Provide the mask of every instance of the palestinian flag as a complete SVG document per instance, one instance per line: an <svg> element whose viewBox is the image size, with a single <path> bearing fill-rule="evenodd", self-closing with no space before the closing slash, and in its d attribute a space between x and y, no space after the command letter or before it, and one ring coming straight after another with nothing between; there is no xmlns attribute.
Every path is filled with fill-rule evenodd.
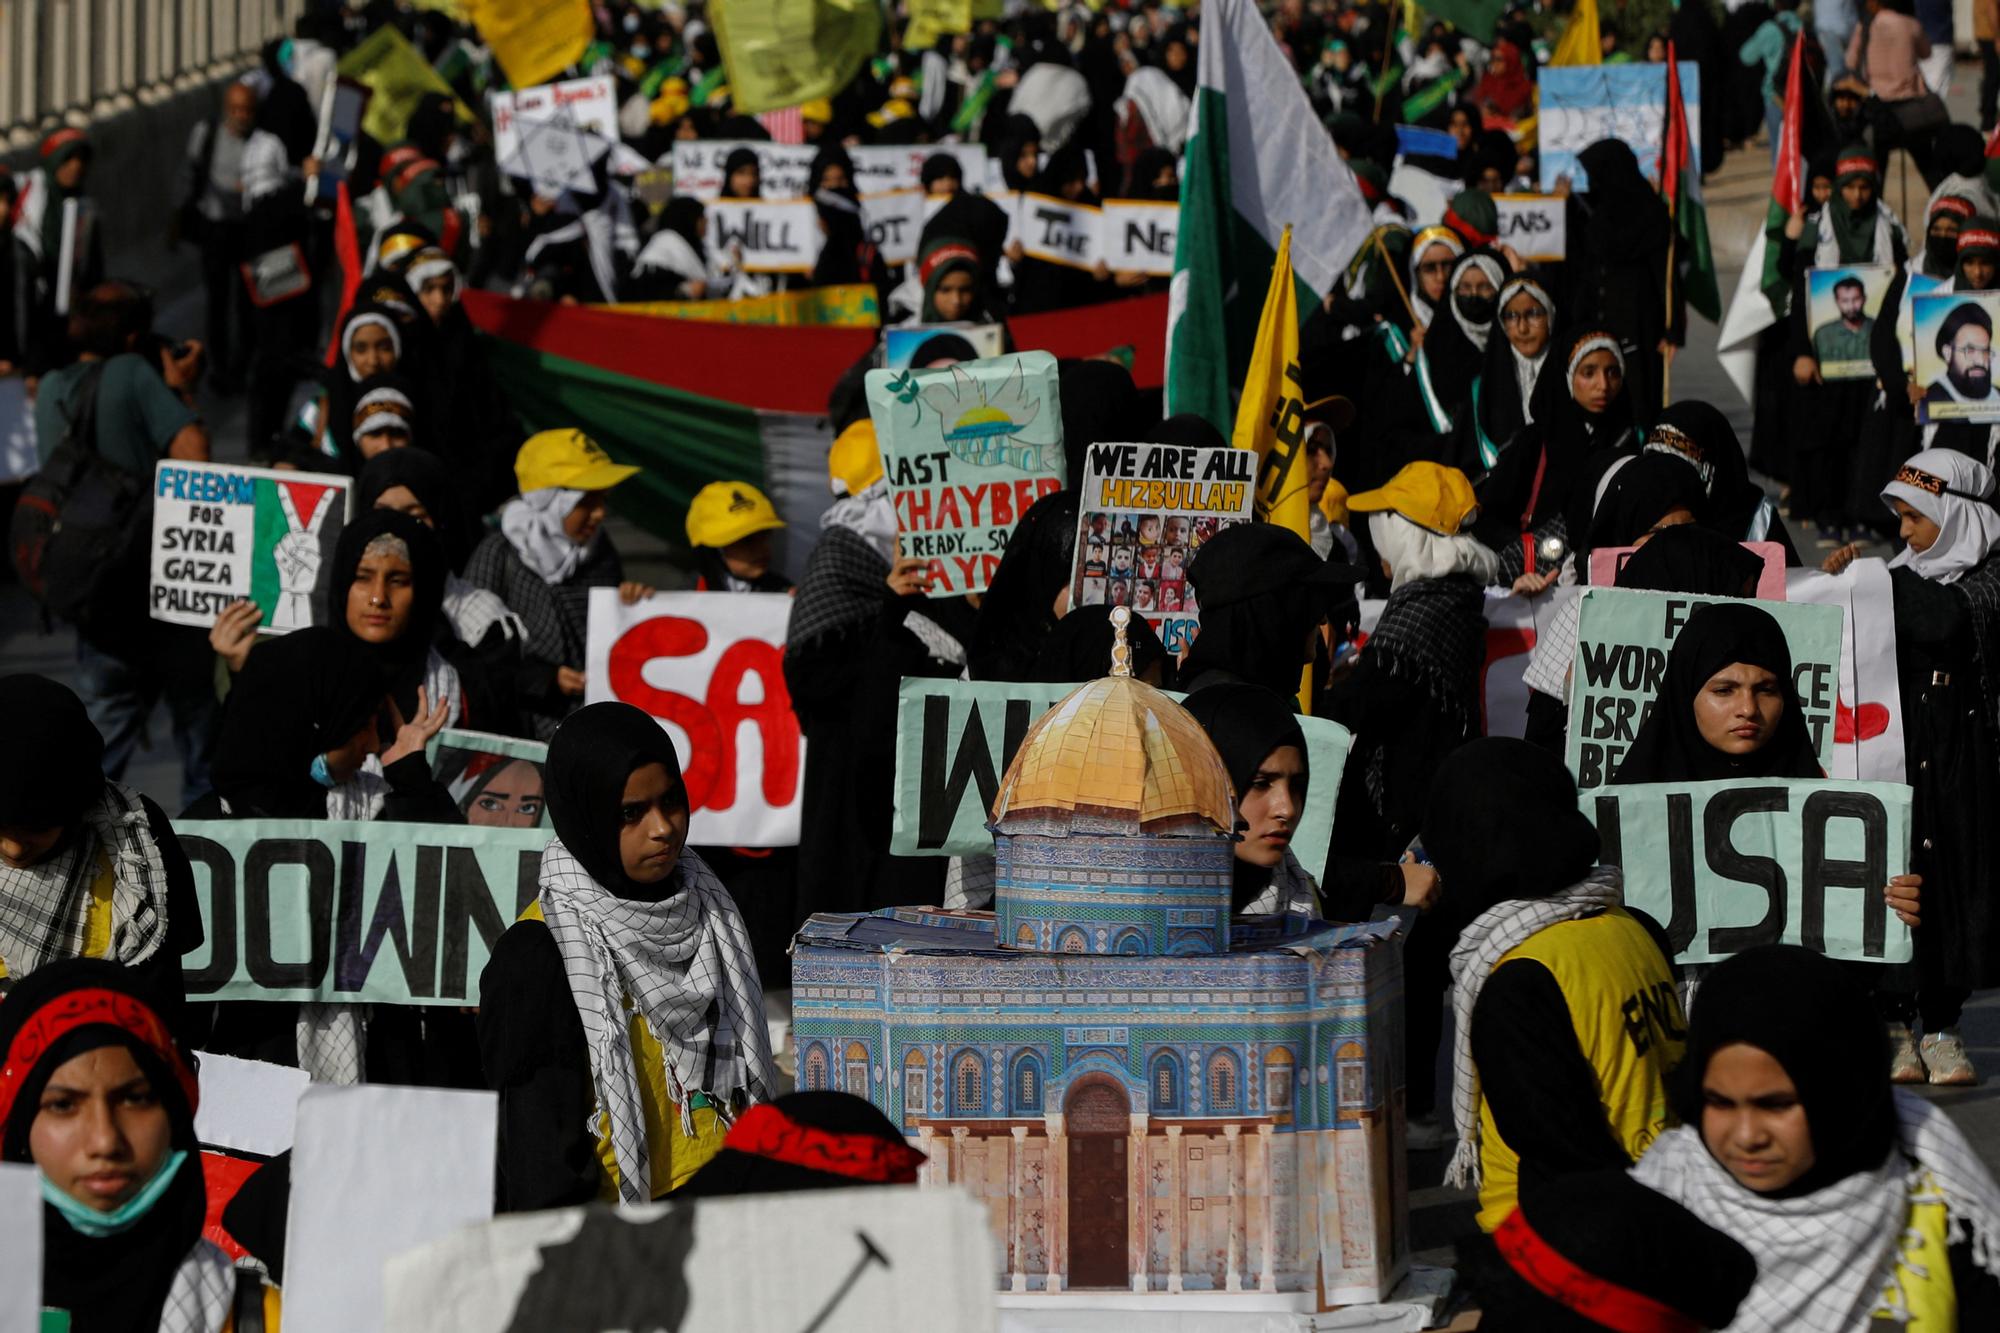
<svg viewBox="0 0 2000 1333"><path fill-rule="evenodd" d="M1167 327L1167 412L1196 412L1226 433L1233 422L1232 390L1243 381L1282 231L1290 223L1299 310L1309 310L1338 283L1344 268L1371 233L1371 212L1351 171L1342 161L1253 0L1210 0L1203 10L1204 28L1181 181L1180 218Z"/></svg>
<svg viewBox="0 0 2000 1333"><path fill-rule="evenodd" d="M1802 142L1804 106L1801 72L1804 65L1804 28L1794 37L1787 75L1779 144L1775 156L1774 177L1765 220L1754 235L1727 312L1718 334L1718 360L1747 403L1755 403L1756 340L1761 333L1786 315L1789 305L1789 285L1777 270L1778 240L1790 216L1801 208L1804 188Z"/></svg>
<svg viewBox="0 0 2000 1333"><path fill-rule="evenodd" d="M1666 115L1660 178L1663 196L1676 227L1674 266L1681 278L1686 304L1711 321L1720 320L1722 311L1700 182L1700 171L1693 159L1689 126L1680 87L1674 43L1669 40L1666 65Z"/></svg>
<svg viewBox="0 0 2000 1333"><path fill-rule="evenodd" d="M527 431L579 427L619 462L638 465L642 473L612 493L613 502L628 518L677 546L685 542L685 511L694 494L712 480L748 481L767 492L788 522L810 535L829 497L826 455L835 434L828 420L829 394L877 342L878 329L718 323L514 299L470 289L462 298L504 395ZM1166 299L1156 295L1013 319L1008 326L1017 350L1048 350L1060 357L1092 357L1130 346L1134 379L1141 389L1160 386Z"/></svg>

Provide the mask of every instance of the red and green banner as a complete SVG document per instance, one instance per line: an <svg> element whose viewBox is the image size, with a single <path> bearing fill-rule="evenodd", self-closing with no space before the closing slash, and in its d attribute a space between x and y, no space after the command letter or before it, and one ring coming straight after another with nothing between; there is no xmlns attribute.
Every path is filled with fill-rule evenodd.
<svg viewBox="0 0 2000 1333"><path fill-rule="evenodd" d="M1701 190L1699 168L1693 164L1690 129L1681 91L1674 43L1669 40L1666 65L1666 111L1660 180L1665 200L1676 227L1675 266L1683 278L1686 304L1711 321L1720 321L1723 312Z"/></svg>

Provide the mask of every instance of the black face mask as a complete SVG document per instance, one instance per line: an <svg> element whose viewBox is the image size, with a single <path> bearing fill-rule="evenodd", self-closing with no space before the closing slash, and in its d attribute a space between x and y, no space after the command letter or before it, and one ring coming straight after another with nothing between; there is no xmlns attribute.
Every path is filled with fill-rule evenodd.
<svg viewBox="0 0 2000 1333"><path fill-rule="evenodd" d="M1955 235L1947 236L1927 235L1925 247L1925 267L1931 274L1949 274L1955 269L1957 260L1957 241Z"/></svg>
<svg viewBox="0 0 2000 1333"><path fill-rule="evenodd" d="M1474 325L1483 326L1491 324L1496 313L1497 297L1492 295L1469 295L1454 292L1453 299L1454 307L1465 321Z"/></svg>

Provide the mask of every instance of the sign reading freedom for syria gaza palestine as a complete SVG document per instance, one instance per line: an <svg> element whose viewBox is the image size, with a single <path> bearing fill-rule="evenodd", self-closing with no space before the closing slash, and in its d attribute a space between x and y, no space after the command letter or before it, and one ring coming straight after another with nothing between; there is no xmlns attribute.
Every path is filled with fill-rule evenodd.
<svg viewBox="0 0 2000 1333"><path fill-rule="evenodd" d="M261 629L275 633L329 622L324 577L330 577L335 547L349 512L351 481L346 477L216 464L162 460L156 465L149 590L150 616L171 623L207 627L232 603L247 597L262 609Z"/></svg>
<svg viewBox="0 0 2000 1333"><path fill-rule="evenodd" d="M934 371L869 370L866 379L867 396L898 521L900 554L928 560L933 598L985 591L1018 519L1039 497L1062 488L1064 471L1056 357L1037 351L969 362Z"/></svg>
<svg viewBox="0 0 2000 1333"><path fill-rule="evenodd" d="M1888 963L1908 962L1913 951L1910 932L1885 905L1884 885L1909 867L1911 789L1904 784L1823 780L1733 780L1720 782L1617 785L1587 793L1580 806L1600 830L1603 863L1623 866L1625 904L1645 912L1666 929L1678 963L1713 963L1755 946L1786 942L1839 958Z"/></svg>
<svg viewBox="0 0 2000 1333"><path fill-rule="evenodd" d="M312 820L182 821L175 828L192 867L206 938L202 948L182 959L188 996L195 999L477 1004L478 977L496 940L537 895L540 854L551 838L548 830Z"/></svg>
<svg viewBox="0 0 2000 1333"><path fill-rule="evenodd" d="M1705 598L1628 589L1592 588L1583 592L1571 678L1566 760L1583 791L1609 784L1655 701L1673 644L1691 613L1709 602L1743 602L1747 599ZM1753 600L1746 602L1771 615L1784 634L1791 653L1795 686L1822 771L1831 770L1844 619L1839 606Z"/></svg>

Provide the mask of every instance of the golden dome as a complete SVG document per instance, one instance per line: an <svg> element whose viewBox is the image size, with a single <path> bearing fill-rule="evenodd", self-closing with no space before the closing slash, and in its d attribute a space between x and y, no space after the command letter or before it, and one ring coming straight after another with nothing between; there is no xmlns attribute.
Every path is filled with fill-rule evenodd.
<svg viewBox="0 0 2000 1333"><path fill-rule="evenodd" d="M1068 825L1074 816L1136 826L1135 831L1168 831L1178 824L1193 832L1233 832L1235 822L1231 782L1217 751L1201 726L1166 694L1134 678L1116 674L1082 686L1050 709L1028 732L1007 771L991 811L996 827L1017 816L1041 816L1045 824Z"/></svg>

